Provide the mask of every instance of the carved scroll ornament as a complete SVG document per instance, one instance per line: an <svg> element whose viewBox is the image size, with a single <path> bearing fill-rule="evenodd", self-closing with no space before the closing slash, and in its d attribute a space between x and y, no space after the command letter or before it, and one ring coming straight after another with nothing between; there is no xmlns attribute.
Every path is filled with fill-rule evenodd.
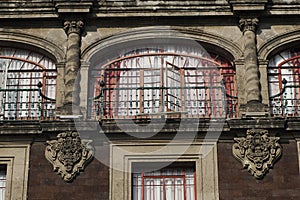
<svg viewBox="0 0 300 200"><path fill-rule="evenodd" d="M282 148L278 142L279 137L270 137L267 130L257 129L247 130L246 138L234 138L235 142L236 142L233 146L233 154L238 160L242 162L243 167L248 169L248 170L255 178L259 179L263 178L265 174L269 171L269 169L273 167L274 162L281 156Z"/></svg>
<svg viewBox="0 0 300 200"><path fill-rule="evenodd" d="M58 134L57 140L47 141L47 145L45 153L45 156L49 162L53 165L55 171L62 176L63 179L68 182L72 181L84 168L93 157L94 152L92 147L88 146L88 142L81 141L81 140L77 132L69 131Z"/></svg>

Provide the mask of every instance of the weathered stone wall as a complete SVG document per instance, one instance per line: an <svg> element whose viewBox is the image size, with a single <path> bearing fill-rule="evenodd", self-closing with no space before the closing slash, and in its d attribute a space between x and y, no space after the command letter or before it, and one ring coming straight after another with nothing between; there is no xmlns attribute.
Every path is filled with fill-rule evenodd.
<svg viewBox="0 0 300 200"><path fill-rule="evenodd" d="M85 169L74 181L69 183L64 181L61 177L54 172L51 164L46 160L45 155L45 149L46 145L42 142L37 142L32 145L30 152L30 159L28 189L28 199L33 200L46 200L63 199L70 200L68 199L78 200L87 199L91 200L95 199L108 200L109 190L109 171L108 167L104 165L96 159L93 159L89 165ZM108 148L102 148L100 149L103 154L107 154L107 160L108 158Z"/></svg>
<svg viewBox="0 0 300 200"><path fill-rule="evenodd" d="M76 1L54 0L37 0L33 1L25 0L3 0L0 5L0 41L3 46L13 46L19 48L28 48L43 53L56 61L58 69L56 107L61 109L66 103L79 105L77 95L74 102L72 94L77 71L81 66L80 99L80 106L86 111L88 91L88 71L95 65L93 58L101 58L100 50L110 47L114 44L132 42L138 39L155 38L155 34L166 35L171 31L177 31L183 39L192 39L208 46L212 50L232 60L236 68L237 88L239 108L253 100L263 104L267 110L269 102L268 91L267 69L269 56L288 48L300 44L299 1L291 0L256 1L248 0L167 1L125 0L80 0ZM234 130L258 128L263 128L269 130L279 129L294 130L295 134L288 139L280 140L283 149L281 157L267 175L261 181L252 177L232 155L233 136L225 141L221 139L218 144L218 165L219 191L220 199L260 199L264 200L275 199L300 199L299 162L295 138L299 140L300 119L296 118L287 118L275 119L263 113L258 117L243 119L227 119L225 128L229 135L234 134ZM46 146L45 141L39 142L35 141L32 145L30 153L30 163L28 183L28 199L92 199L109 199L110 186L109 168L95 158L73 182L67 183L53 171L53 167L46 159L44 154ZM61 133L73 126L59 119L57 121L44 123L37 121L33 124L28 125L24 122L4 122L0 124L1 141L11 142L17 139L6 135L24 135L26 141L32 141L27 134L42 135ZM69 33L64 31L64 22L73 21L83 21L82 30L74 37L68 37ZM239 20L242 18L253 20L255 18L259 19L256 29L245 34L239 28ZM116 140L128 142L129 138L123 133L119 132ZM97 148L106 155L105 159L109 160L109 146ZM253 86L254 97L247 97ZM117 134L116 129L111 129L107 134ZM254 63L249 62L249 57L253 58ZM158 135L157 139L164 139ZM252 105L253 110L258 108ZM204 122L199 126L204 126ZM69 85L65 87L68 81Z"/></svg>
<svg viewBox="0 0 300 200"><path fill-rule="evenodd" d="M282 155L280 159L262 180L255 179L254 177L247 172L247 170L242 168L242 164L235 159L232 154L232 142L218 144L218 148L219 188L220 200L227 200L231 199L238 200L245 200L243 199L256 200L258 199L263 200L300 199L300 189L298 159L298 155L296 143L294 140L280 143L283 148Z"/></svg>

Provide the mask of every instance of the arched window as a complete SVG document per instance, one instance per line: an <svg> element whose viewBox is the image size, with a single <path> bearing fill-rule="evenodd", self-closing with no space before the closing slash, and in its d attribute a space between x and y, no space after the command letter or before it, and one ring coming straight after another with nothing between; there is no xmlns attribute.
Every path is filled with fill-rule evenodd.
<svg viewBox="0 0 300 200"><path fill-rule="evenodd" d="M92 116L108 119L117 118L134 118L161 117L162 115L170 117L209 118L232 117L236 117L236 106L235 72L231 63L217 54L203 54L203 52L198 52L196 48L183 46L179 47L174 46L168 49L156 48L142 48L129 51L110 61L95 68L91 74L95 84L93 89L94 99L92 107Z"/></svg>
<svg viewBox="0 0 300 200"><path fill-rule="evenodd" d="M57 71L54 63L50 58L32 51L21 49L2 47L4 48L0 48L0 115L1 119L12 120L23 120L52 119L54 118L56 82Z"/></svg>
<svg viewBox="0 0 300 200"><path fill-rule="evenodd" d="M273 116L299 116L300 112L299 91L300 93L300 48L293 48L282 52L272 57L269 62L268 71L269 91L271 112Z"/></svg>

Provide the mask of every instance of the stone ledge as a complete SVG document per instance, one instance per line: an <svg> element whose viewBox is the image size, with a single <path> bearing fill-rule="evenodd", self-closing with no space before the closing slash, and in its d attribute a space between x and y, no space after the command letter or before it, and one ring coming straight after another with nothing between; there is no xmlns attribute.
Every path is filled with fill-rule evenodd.
<svg viewBox="0 0 300 200"><path fill-rule="evenodd" d="M135 133L149 133L147 126L152 120L140 120L122 119L117 122L110 120L104 120L100 122L95 120L66 120L62 121L58 120L52 121L0 121L0 135L5 135L20 134L18 135L42 134L46 132L58 132L70 130L76 130L84 132L97 132L102 131L106 134L124 134L125 131ZM249 129L253 128L270 129L284 129L288 131L300 131L300 117L257 117L259 118L249 117L249 118L220 120L214 119L167 119L162 123L166 123L162 125L160 121L152 121L152 131L156 131L161 133L192 132L197 131L200 135L202 132L213 131L219 131L221 124L223 132L234 131L240 129ZM133 124L145 127L143 130L132 127Z"/></svg>
<svg viewBox="0 0 300 200"><path fill-rule="evenodd" d="M232 6L232 10L237 12L241 12L258 11L264 11L266 9L266 5L268 2L268 0L255 0L257 1L249 0L228 0L229 4Z"/></svg>
<svg viewBox="0 0 300 200"><path fill-rule="evenodd" d="M243 119L232 119L227 121L230 129L250 129L254 128L267 129L284 129L286 125L286 120L283 118L256 118L258 119L250 118L247 118ZM299 129L300 127L300 126L298 127Z"/></svg>
<svg viewBox="0 0 300 200"><path fill-rule="evenodd" d="M63 3L56 3L55 6L59 14L77 13L89 13L91 8L93 4L92 2L78 2L80 3L72 2L67 2Z"/></svg>

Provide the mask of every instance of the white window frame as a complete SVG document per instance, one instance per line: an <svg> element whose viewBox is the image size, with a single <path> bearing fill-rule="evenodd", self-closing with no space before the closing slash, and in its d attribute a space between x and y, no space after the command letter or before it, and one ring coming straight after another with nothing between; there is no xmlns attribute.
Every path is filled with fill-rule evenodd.
<svg viewBox="0 0 300 200"><path fill-rule="evenodd" d="M219 200L218 183L217 147L217 142L195 142L192 144L180 143L172 144L171 150L162 155L163 154L154 154L155 151L167 145L171 145L167 142L131 142L126 141L122 142L114 143L110 145L110 153L111 151L110 162L110 200L116 200L125 199L132 200L132 176L131 171L133 163L140 162L171 162L175 160L179 162L195 162L196 176L197 200L207 200L205 199L215 200ZM177 151L181 149L180 147L188 147L184 154ZM200 153L201 152L209 152L205 155ZM141 153L134 153L139 152Z"/></svg>
<svg viewBox="0 0 300 200"><path fill-rule="evenodd" d="M0 145L0 164L7 164L7 177L6 184L5 199L27 199L27 187L28 179L29 159L30 145L28 144L5 143L1 142Z"/></svg>

